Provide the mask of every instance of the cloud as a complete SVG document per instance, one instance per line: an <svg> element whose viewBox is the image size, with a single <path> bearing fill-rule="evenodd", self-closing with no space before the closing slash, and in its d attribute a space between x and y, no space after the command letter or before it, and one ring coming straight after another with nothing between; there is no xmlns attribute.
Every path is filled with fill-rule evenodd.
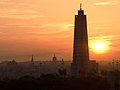
<svg viewBox="0 0 120 90"><path fill-rule="evenodd" d="M20 7L20 5L22 9L22 6L31 8L30 7L32 8L37 6L34 6L36 5L30 4L25 2L20 0L21 1L17 0L1 0L0 2L0 6L3 6L4 9L6 5L6 9L8 7L14 8L12 7Z"/></svg>
<svg viewBox="0 0 120 90"><path fill-rule="evenodd" d="M100 30L104 28L102 27L97 27L95 28L90 28L88 29L95 30Z"/></svg>
<svg viewBox="0 0 120 90"><path fill-rule="evenodd" d="M0 18L6 18L19 19L27 19L38 18L45 17L43 14L42 16L38 10L34 10L33 8L33 10L27 9L10 9L6 8L8 9L0 9Z"/></svg>
<svg viewBox="0 0 120 90"><path fill-rule="evenodd" d="M41 15L41 10L37 10L39 9L35 7L38 7L33 4L27 3L22 1L16 0L18 1L10 0L1 0L0 3L0 16L1 18L5 18L20 19L28 19L37 18L44 17L44 15Z"/></svg>
<svg viewBox="0 0 120 90"><path fill-rule="evenodd" d="M20 14L16 15L13 14L9 15L0 15L1 18L6 18L19 19L27 19L40 18L45 16L43 15L18 15Z"/></svg>
<svg viewBox="0 0 120 90"><path fill-rule="evenodd" d="M0 34L3 34L3 32L0 32Z"/></svg>
<svg viewBox="0 0 120 90"><path fill-rule="evenodd" d="M4 5L13 4L13 2L4 1L0 1L0 5Z"/></svg>
<svg viewBox="0 0 120 90"><path fill-rule="evenodd" d="M62 22L60 23L55 23L47 24L43 27L54 28L56 28L58 30L62 30L62 31L66 30L70 30L74 28L73 27L74 25L67 22Z"/></svg>
<svg viewBox="0 0 120 90"><path fill-rule="evenodd" d="M91 37L88 39L92 41L96 41L99 40L97 41L101 40L108 41L116 39L118 36L116 35L108 35L106 36L101 36Z"/></svg>
<svg viewBox="0 0 120 90"><path fill-rule="evenodd" d="M95 5L116 5L120 2L118 1L108 1L106 2L97 2L93 4Z"/></svg>

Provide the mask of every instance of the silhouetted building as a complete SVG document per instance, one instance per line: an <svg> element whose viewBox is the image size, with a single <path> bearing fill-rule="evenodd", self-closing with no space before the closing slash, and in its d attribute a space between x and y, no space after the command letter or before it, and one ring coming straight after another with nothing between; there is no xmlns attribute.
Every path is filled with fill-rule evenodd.
<svg viewBox="0 0 120 90"><path fill-rule="evenodd" d="M55 63L57 62L57 57L55 55L55 53L52 59L52 62Z"/></svg>
<svg viewBox="0 0 120 90"><path fill-rule="evenodd" d="M34 57L32 55L31 62L34 63Z"/></svg>
<svg viewBox="0 0 120 90"><path fill-rule="evenodd" d="M7 64L10 65L16 65L17 63L14 58L13 60L8 62Z"/></svg>
<svg viewBox="0 0 120 90"><path fill-rule="evenodd" d="M31 65L34 66L34 56L32 55L31 61Z"/></svg>
<svg viewBox="0 0 120 90"><path fill-rule="evenodd" d="M64 59L62 57L62 63L60 64L64 65Z"/></svg>
<svg viewBox="0 0 120 90"><path fill-rule="evenodd" d="M90 67L92 70L91 62L89 60L89 54L88 41L87 28L87 24L86 15L84 14L84 10L82 10L82 6L80 4L80 10L78 11L78 15L75 15L75 19L74 34L74 41L73 56L73 62L71 66L72 75L73 77L77 77L86 76L90 71ZM93 63L96 64L96 63L97 62Z"/></svg>

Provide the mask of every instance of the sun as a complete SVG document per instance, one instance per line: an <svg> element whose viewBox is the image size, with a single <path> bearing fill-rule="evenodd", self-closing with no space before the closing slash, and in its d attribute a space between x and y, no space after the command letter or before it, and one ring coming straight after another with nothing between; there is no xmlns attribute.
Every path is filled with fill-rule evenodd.
<svg viewBox="0 0 120 90"><path fill-rule="evenodd" d="M109 49L109 43L104 41L100 41L102 42L99 41L97 42L93 42L91 47L93 52L101 54L102 53L104 53L108 51Z"/></svg>
<svg viewBox="0 0 120 90"><path fill-rule="evenodd" d="M97 50L104 50L106 46L105 47L105 43L101 42L98 42L94 43L94 44L93 48Z"/></svg>

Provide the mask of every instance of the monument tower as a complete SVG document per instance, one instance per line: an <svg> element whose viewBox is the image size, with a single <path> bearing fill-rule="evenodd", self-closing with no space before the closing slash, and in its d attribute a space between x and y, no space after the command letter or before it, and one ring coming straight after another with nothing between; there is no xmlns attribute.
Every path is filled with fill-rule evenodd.
<svg viewBox="0 0 120 90"><path fill-rule="evenodd" d="M82 10L82 6L80 3L80 10L78 10L78 15L75 15L75 19L74 34L74 40L73 55L73 62L71 66L72 74L73 77L77 77L84 76L86 73L88 69L87 66L88 68L89 58L89 54L88 41L87 28L87 24L86 15L84 14L84 10Z"/></svg>

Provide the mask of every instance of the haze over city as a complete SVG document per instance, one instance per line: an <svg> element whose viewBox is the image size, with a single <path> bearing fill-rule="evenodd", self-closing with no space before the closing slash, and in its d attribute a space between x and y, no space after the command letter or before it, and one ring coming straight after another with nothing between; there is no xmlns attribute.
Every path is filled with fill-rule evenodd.
<svg viewBox="0 0 120 90"><path fill-rule="evenodd" d="M90 1L86 0L77 0L73 1L71 0L62 0L58 1L54 0L33 0L1 0L0 3L0 60L6 60L12 58L16 58L16 60L24 60L24 59L20 57L26 57L26 58L32 55L34 55L40 59L41 60L50 60L53 55L56 54L60 59L63 58L66 60L72 60L73 37L74 25L74 15L77 14L77 10L80 8L78 4L78 3L82 2L82 6L85 11L85 14L87 14L87 20L89 39L89 45L90 59L93 60L106 60L119 59L120 45L120 37L119 32L120 34L120 20L119 18L120 14L118 9L120 8L120 1L116 0L94 0Z"/></svg>

